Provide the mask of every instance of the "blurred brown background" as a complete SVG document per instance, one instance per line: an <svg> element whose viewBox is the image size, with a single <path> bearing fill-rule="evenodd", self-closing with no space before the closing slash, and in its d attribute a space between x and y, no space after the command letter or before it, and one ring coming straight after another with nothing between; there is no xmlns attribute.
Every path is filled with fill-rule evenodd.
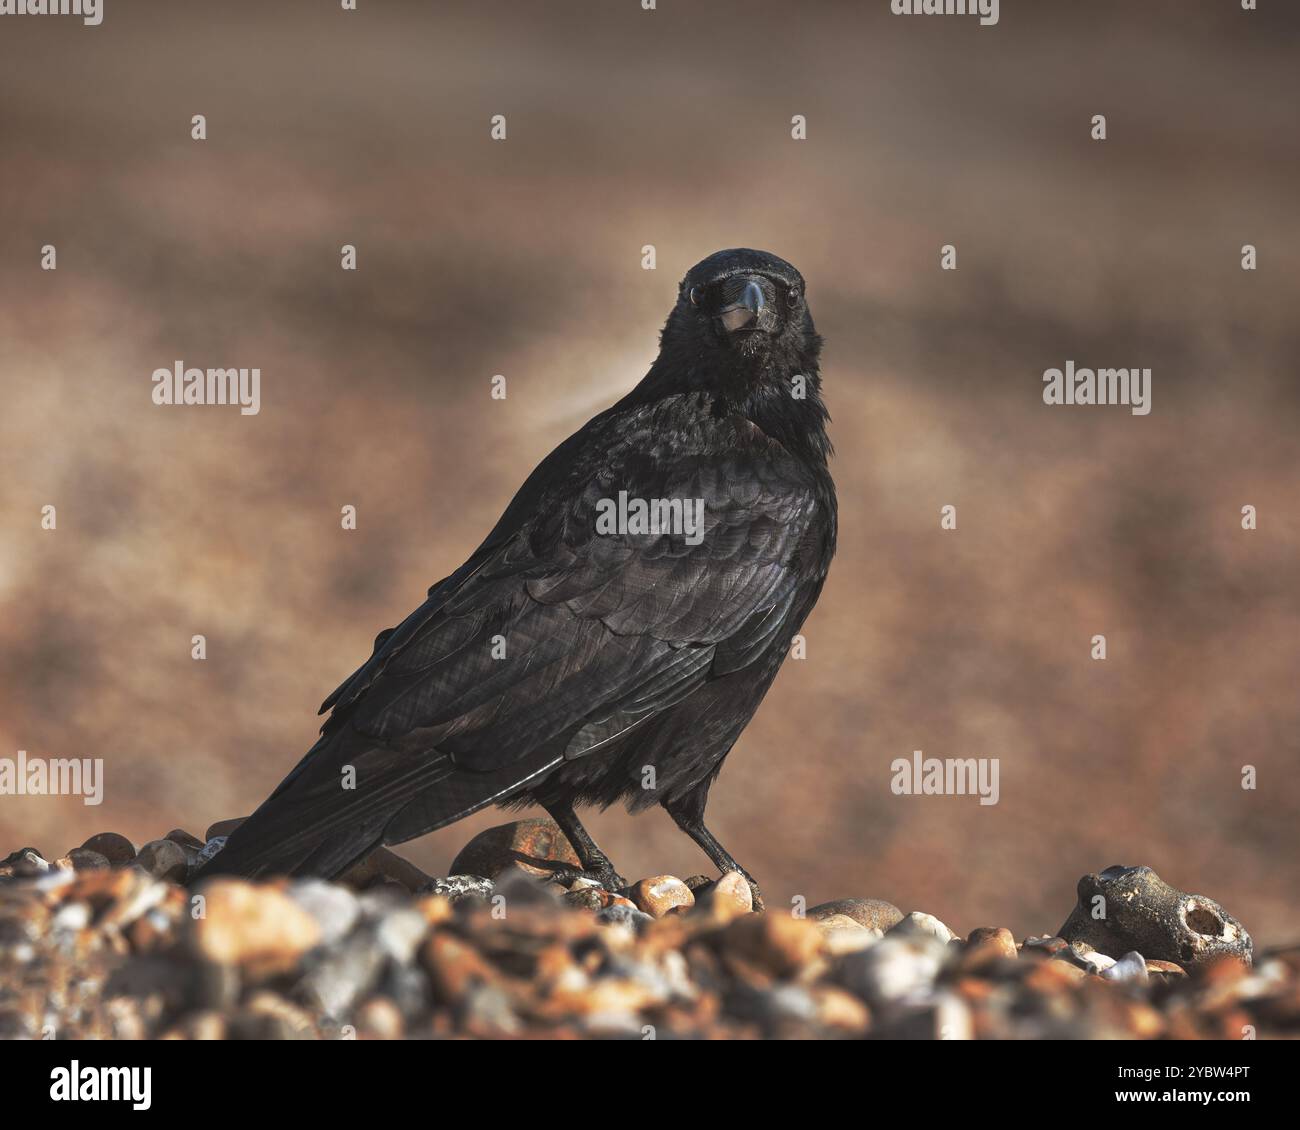
<svg viewBox="0 0 1300 1130"><path fill-rule="evenodd" d="M314 740L316 705L486 532L535 461L644 374L684 270L721 246L770 248L804 271L824 351L841 505L841 552L809 630L808 660L789 663L714 788L710 824L778 903L865 894L936 914L959 930L1005 922L1019 934L1058 928L1084 871L1144 862L1176 885L1216 897L1265 944L1300 935L1297 760L1300 755L1300 396L1297 11L1278 2L1058 3L1004 1L996 28L968 18L891 17L886 0L858 4L710 3L399 3L147 4L107 0L101 28L49 17L0 17L0 593L0 756L104 757L107 800L0 797L0 852L30 844L54 854L108 828L141 840L250 811ZM708 863L659 811L634 819L614 810L592 818L593 832L626 874L695 873ZM1041 372L1065 363L1153 368L1153 413L1043 406ZM1001 803L891 795L889 761L911 753L1001 758ZM263 410L154 407L150 373L179 359L196 366L260 366ZM402 849L436 873L474 831L504 819L493 810ZM1110 140L1089 140L1090 114L1108 115ZM341 244L359 247L358 272L339 270ZM943 243L958 246L959 270L938 270ZM43 243L58 246L58 271L38 270ZM939 507L958 506L959 530L939 530ZM1259 246L1259 271L1239 270L1245 242ZM508 142L488 140L495 113L508 116ZM190 141L192 114L207 115L209 140ZM789 139L794 113L808 115L809 140ZM339 529L344 503L359 507L359 530ZM38 528L44 504L58 506L58 532ZM494 373L508 376L509 400L489 398ZM208 636L209 659L190 660L193 634ZM641 245L657 246L658 271L640 269ZM1259 508L1257 532L1239 528L1245 503ZM1108 636L1110 659L1089 659L1096 633ZM1258 767L1259 790L1239 787L1244 764Z"/></svg>

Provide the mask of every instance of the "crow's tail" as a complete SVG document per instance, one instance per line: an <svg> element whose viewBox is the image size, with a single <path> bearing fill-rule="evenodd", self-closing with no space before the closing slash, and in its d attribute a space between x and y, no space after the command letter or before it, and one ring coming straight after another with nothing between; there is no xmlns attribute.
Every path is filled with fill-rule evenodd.
<svg viewBox="0 0 1300 1130"><path fill-rule="evenodd" d="M458 820L485 806L503 800L544 776L562 758L551 749L542 749L499 769L481 772L460 768L449 753L400 751L344 725L324 735L262 805L230 835L223 849L196 873L194 880L225 874L250 878L273 875L335 877L381 846L401 843Z"/></svg>

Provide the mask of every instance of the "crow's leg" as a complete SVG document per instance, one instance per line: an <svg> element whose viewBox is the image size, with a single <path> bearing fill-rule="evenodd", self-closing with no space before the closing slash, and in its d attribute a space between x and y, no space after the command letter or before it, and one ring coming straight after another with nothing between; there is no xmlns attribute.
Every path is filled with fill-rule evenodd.
<svg viewBox="0 0 1300 1130"><path fill-rule="evenodd" d="M742 874L750 886L755 910L764 911L764 904L760 890L754 879L707 829L703 820L710 779L683 796L662 805L677 824L706 854L723 873L734 871Z"/></svg>
<svg viewBox="0 0 1300 1130"><path fill-rule="evenodd" d="M617 871L583 826L569 801L543 805L569 841L582 863L582 871L572 868L556 872L556 877L567 878L583 877L597 881L607 890L612 892L623 891L629 884Z"/></svg>

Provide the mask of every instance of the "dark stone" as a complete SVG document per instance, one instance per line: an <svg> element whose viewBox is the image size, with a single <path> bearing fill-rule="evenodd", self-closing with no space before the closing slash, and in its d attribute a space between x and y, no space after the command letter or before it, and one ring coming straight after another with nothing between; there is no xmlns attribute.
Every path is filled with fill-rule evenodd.
<svg viewBox="0 0 1300 1130"><path fill-rule="evenodd" d="M163 838L178 844L184 848L191 849L196 852L201 850L206 842L181 829L173 829Z"/></svg>
<svg viewBox="0 0 1300 1130"><path fill-rule="evenodd" d="M385 848L380 847L346 872L336 881L357 890L367 890L387 884L397 884L409 892L421 891L432 879L413 864Z"/></svg>
<svg viewBox="0 0 1300 1130"><path fill-rule="evenodd" d="M164 839L149 842L142 846L135 860L135 865L149 875L162 880L177 883L184 883L189 867L189 857L184 847L172 840Z"/></svg>
<svg viewBox="0 0 1300 1130"><path fill-rule="evenodd" d="M497 826L479 833L463 848L452 863L450 870L452 875L470 875L493 879L507 869L516 866L528 874L544 876L566 868L581 868L580 860L558 826L550 819L529 819Z"/></svg>
<svg viewBox="0 0 1300 1130"><path fill-rule="evenodd" d="M108 869L111 861L97 851L85 848L78 848L70 850L67 858L72 864L74 869L79 872L84 871Z"/></svg>
<svg viewBox="0 0 1300 1130"><path fill-rule="evenodd" d="M1252 958L1253 942L1241 924L1214 901L1203 896L1186 894L1168 885L1150 868L1113 866L1099 874L1085 875L1078 883L1078 904L1058 933L1070 943L1081 943L1118 960L1132 950L1150 959L1174 962L1186 968L1229 955L1250 964ZM1095 904L1104 908L1104 917L1093 918ZM1094 902L1100 895L1105 904Z"/></svg>
<svg viewBox="0 0 1300 1130"><path fill-rule="evenodd" d="M219 821L210 826L206 833L205 842L209 842L217 838L225 838L245 821L248 817L240 817Z"/></svg>
<svg viewBox="0 0 1300 1130"><path fill-rule="evenodd" d="M110 864L117 865L133 862L137 851L129 838L114 832L103 832L92 836L81 845L82 849L95 852L107 859ZM69 852L69 858L76 858Z"/></svg>
<svg viewBox="0 0 1300 1130"><path fill-rule="evenodd" d="M28 878L35 877L49 871L51 865L36 848L26 847L12 853L0 862L0 876L11 876L15 878Z"/></svg>

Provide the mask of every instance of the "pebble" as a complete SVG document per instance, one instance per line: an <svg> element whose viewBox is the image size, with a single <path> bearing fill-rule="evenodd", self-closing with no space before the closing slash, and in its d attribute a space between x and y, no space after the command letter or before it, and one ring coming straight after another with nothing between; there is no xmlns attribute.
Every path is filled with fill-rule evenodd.
<svg viewBox="0 0 1300 1130"><path fill-rule="evenodd" d="M349 936L323 955L307 971L297 986L296 997L331 1020L339 1020L346 1016L353 1005L361 999L378 983L386 956L371 932L360 932Z"/></svg>
<svg viewBox="0 0 1300 1130"><path fill-rule="evenodd" d="M0 898L0 1035L34 1038L51 1029L62 1038L437 1039L467 1037L783 1038L1238 1039L1249 1029L1267 1038L1300 1032L1300 945L1260 955L1255 968L1232 956L1183 967L1135 947L1107 955L1081 938L1029 937L1018 950L1008 929L987 925L960 942L932 915L904 915L879 900L841 899L806 914L747 913L749 885L740 874L713 879L655 876L632 885L630 899L580 880L562 888L510 866L499 884L477 877L395 879L393 868L358 891L345 884L314 879L256 882L214 877L190 891L148 870L159 859L211 850L178 829L112 869L75 870L71 853L53 867L31 848L8 857Z"/></svg>
<svg viewBox="0 0 1300 1130"><path fill-rule="evenodd" d="M971 931L965 943L962 962L964 968L976 968L991 961L1006 959L1014 960L1018 959L1018 952L1014 937L1008 928L981 927Z"/></svg>
<svg viewBox="0 0 1300 1130"><path fill-rule="evenodd" d="M478 902L489 900L496 890L493 880L473 875L453 874L449 877L434 879L422 889L422 893L444 898L454 905L463 901Z"/></svg>
<svg viewBox="0 0 1300 1130"><path fill-rule="evenodd" d="M1084 981L1089 977L1090 969L1083 963L1076 964L1069 960L1052 960L1034 964L1025 979L1025 983L1046 995L1055 995L1056 990L1066 985Z"/></svg>
<svg viewBox="0 0 1300 1130"><path fill-rule="evenodd" d="M95 923L98 928L120 932L153 909L176 897L179 888L154 879L138 869L127 868L116 871L97 871L89 873L84 879L78 877L77 888L87 892L92 903L97 909Z"/></svg>
<svg viewBox="0 0 1300 1130"><path fill-rule="evenodd" d="M435 926L445 923L454 917L454 905L451 900L441 895L428 894L418 898L414 904L430 926Z"/></svg>
<svg viewBox="0 0 1300 1130"><path fill-rule="evenodd" d="M269 991L260 991L253 994L230 1021L231 1035L237 1039L318 1039L316 1026L310 1014L298 1006Z"/></svg>
<svg viewBox="0 0 1300 1130"><path fill-rule="evenodd" d="M1144 983L1148 980L1148 973L1146 961L1141 954L1135 951L1131 951L1102 970L1100 975L1105 979L1113 981L1129 983L1135 982Z"/></svg>
<svg viewBox="0 0 1300 1130"><path fill-rule="evenodd" d="M145 844L139 851L134 861L135 865L154 878L181 884L185 879L189 868L189 858L181 845L169 839L160 839Z"/></svg>
<svg viewBox="0 0 1300 1130"><path fill-rule="evenodd" d="M205 845L204 841L181 829L174 829L162 838L178 845L184 853L187 865L186 879L197 866L199 857Z"/></svg>
<svg viewBox="0 0 1300 1130"><path fill-rule="evenodd" d="M974 1022L971 1008L961 995L951 990L912 994L913 1000L903 999L897 1007L890 1011L879 1035L883 1038L899 1039L950 1040L970 1040L975 1038Z"/></svg>
<svg viewBox="0 0 1300 1130"><path fill-rule="evenodd" d="M222 850L226 842L226 836L218 836L209 839L194 860L193 866L196 871Z"/></svg>
<svg viewBox="0 0 1300 1130"><path fill-rule="evenodd" d="M562 888L555 883L546 881L521 869L507 868L496 878L493 901L496 906L506 911L528 906L553 906L562 900ZM607 896L609 900L601 905L612 905L612 900L619 899L622 903L631 906L631 902L598 888L600 894Z"/></svg>
<svg viewBox="0 0 1300 1130"><path fill-rule="evenodd" d="M901 933L892 930L873 946L861 952L847 955L841 965L842 984L874 1006L889 1003L931 987L945 963L947 953L945 945L928 933Z"/></svg>
<svg viewBox="0 0 1300 1130"><path fill-rule="evenodd" d="M401 1040L405 1031L404 1019L401 1011L393 1001L385 997L372 997L358 1008L355 1019L355 1027L358 1036L364 1039Z"/></svg>
<svg viewBox="0 0 1300 1130"><path fill-rule="evenodd" d="M1087 972L1100 974L1115 964L1116 959L1094 950L1082 942L1076 942L1061 950L1056 956L1073 964Z"/></svg>
<svg viewBox="0 0 1300 1130"><path fill-rule="evenodd" d="M891 933L928 935L945 944L954 940L956 936L944 923L932 915L914 911L904 917L891 929Z"/></svg>
<svg viewBox="0 0 1300 1130"><path fill-rule="evenodd" d="M355 894L347 888L318 879L306 879L293 882L287 889L288 896L313 918L320 930L320 944L332 945L347 936L361 916L361 905Z"/></svg>
<svg viewBox="0 0 1300 1130"><path fill-rule="evenodd" d="M377 922L374 933L375 943L381 952L400 965L411 962L428 929L428 923L420 912L411 908L398 908L387 913Z"/></svg>
<svg viewBox="0 0 1300 1130"><path fill-rule="evenodd" d="M1069 948L1069 943L1064 939L1054 935L1047 936L1031 936L1025 939L1020 951L1022 956L1029 957L1040 957L1045 958L1055 956Z"/></svg>
<svg viewBox="0 0 1300 1130"><path fill-rule="evenodd" d="M827 952L834 954L855 952L865 949L880 939L883 935L880 930L865 927L851 917L841 914L833 914L813 920L822 934Z"/></svg>
<svg viewBox="0 0 1300 1130"><path fill-rule="evenodd" d="M205 841L194 836L190 833L181 829L174 829L162 837L178 844L183 848L192 849L196 851L203 849Z"/></svg>
<svg viewBox="0 0 1300 1130"><path fill-rule="evenodd" d="M475 985L494 983L499 977L494 968L472 944L452 933L436 932L428 939L421 951L421 962L430 975L435 997L448 1004L459 1004Z"/></svg>
<svg viewBox="0 0 1300 1130"><path fill-rule="evenodd" d="M91 913L90 908L87 904L80 902L67 902L62 905L51 918L50 927L51 931L74 933L89 928L91 921Z"/></svg>
<svg viewBox="0 0 1300 1130"><path fill-rule="evenodd" d="M655 921L652 917L637 909L629 900L621 899L616 903L612 904L598 911L595 916L597 921L609 925L621 925L630 927L635 929L646 923Z"/></svg>
<svg viewBox="0 0 1300 1130"><path fill-rule="evenodd" d="M791 978L810 964L825 950L824 935L815 923L789 915L772 913L760 915L749 914L734 919L727 928L716 936L716 942L728 954L737 956L780 978Z"/></svg>
<svg viewBox="0 0 1300 1130"><path fill-rule="evenodd" d="M387 882L396 883L409 892L421 891L432 881L431 877L387 848L379 848L344 873L337 881L358 890L363 890L382 885Z"/></svg>
<svg viewBox="0 0 1300 1130"><path fill-rule="evenodd" d="M724 921L728 921L740 915L753 913L752 891L748 881L741 872L728 872L717 880L699 902L713 918Z"/></svg>
<svg viewBox="0 0 1300 1130"><path fill-rule="evenodd" d="M223 840L243 823L248 817L239 817L216 822L209 827L204 838L206 843L210 843L214 839L219 838Z"/></svg>
<svg viewBox="0 0 1300 1130"><path fill-rule="evenodd" d="M136 850L130 839L115 832L102 832L88 838L80 847L84 850L94 852L105 858L112 865L128 864L135 859Z"/></svg>
<svg viewBox="0 0 1300 1130"><path fill-rule="evenodd" d="M818 920L839 916L846 916L864 928L886 932L902 921L904 916L896 906L883 900L871 898L844 898L820 904L809 909L806 913L808 918Z"/></svg>
<svg viewBox="0 0 1300 1130"><path fill-rule="evenodd" d="M162 1039L202 1040L211 1041L225 1039L227 1032L226 1019L218 1012L209 1010L193 1012L182 1018L177 1024L162 1035Z"/></svg>
<svg viewBox="0 0 1300 1130"><path fill-rule="evenodd" d="M241 880L221 878L204 883L197 889L204 901L202 916L185 918L189 945L197 956L217 964L247 966L257 971L283 971L292 967L300 957L319 943L323 933L316 920L284 891L268 885L255 885Z"/></svg>
<svg viewBox="0 0 1300 1130"><path fill-rule="evenodd" d="M515 866L534 876L541 877L556 873L556 863L580 870L582 863L557 825L551 819L529 819L496 826L477 834L453 860L450 870L453 875L464 874L492 878Z"/></svg>
<svg viewBox="0 0 1300 1130"><path fill-rule="evenodd" d="M1203 896L1186 894L1165 883L1150 867L1111 866L1099 874L1084 875L1078 882L1076 906L1058 933L1071 943L1080 942L1113 957L1135 950L1156 959L1174 962L1186 968L1229 956L1250 963L1254 944L1242 925L1214 901ZM1105 917L1096 916L1094 907L1105 906Z"/></svg>
<svg viewBox="0 0 1300 1130"><path fill-rule="evenodd" d="M404 1017L415 1020L428 1012L431 1000L431 992L427 976L416 964L398 964L390 962L384 970L377 988L384 1000L391 1001Z"/></svg>
<svg viewBox="0 0 1300 1130"><path fill-rule="evenodd" d="M473 987L467 994L460 1013L462 1024L469 1034L482 1038L495 1038L518 1035L523 1030L523 1024L515 1013L508 996L498 985L486 984Z"/></svg>
<svg viewBox="0 0 1300 1130"><path fill-rule="evenodd" d="M817 1021L821 1026L855 1035L865 1034L870 1027L871 1013L865 1003L852 994L834 985L814 985L810 990L817 1009Z"/></svg>
<svg viewBox="0 0 1300 1130"><path fill-rule="evenodd" d="M86 848L71 849L65 858L74 871L87 871L108 869L112 865L109 859L100 852Z"/></svg>
<svg viewBox="0 0 1300 1130"><path fill-rule="evenodd" d="M598 911L609 905L609 893L597 886L576 886L564 893L562 900L568 906Z"/></svg>
<svg viewBox="0 0 1300 1130"><path fill-rule="evenodd" d="M673 911L689 909L695 905L695 896L689 887L678 877L665 875L641 880L632 886L630 897L638 909L657 919Z"/></svg>
<svg viewBox="0 0 1300 1130"><path fill-rule="evenodd" d="M28 878L37 876L51 870L51 865L36 849L28 847L19 849L0 861L0 878Z"/></svg>
<svg viewBox="0 0 1300 1130"><path fill-rule="evenodd" d="M765 1026L767 1036L778 1037L783 1034L782 1027L785 1022L793 1021L807 1024L816 1021L818 1014L818 1002L807 987L791 984L778 984L768 989L752 989L737 1002L741 1015L750 1015Z"/></svg>

